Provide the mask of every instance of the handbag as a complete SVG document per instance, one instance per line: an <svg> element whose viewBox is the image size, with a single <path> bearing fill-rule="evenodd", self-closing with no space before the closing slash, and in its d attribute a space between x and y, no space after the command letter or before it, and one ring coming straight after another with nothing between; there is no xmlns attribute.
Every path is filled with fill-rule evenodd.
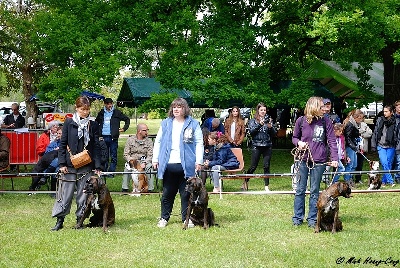
<svg viewBox="0 0 400 268"><path fill-rule="evenodd" d="M70 154L70 159L74 168L78 169L79 168L88 164L92 162L92 160L88 152L88 150L86 150L86 148L81 152L74 155L73 155L68 146L68 151Z"/></svg>
<svg viewBox="0 0 400 268"><path fill-rule="evenodd" d="M70 155L70 159L74 168L78 169L79 168L88 164L92 162L92 160L89 154L88 150L86 150L86 145L85 145L82 152L78 153L74 155L72 154L70 149L68 145L67 148L67 149ZM89 130L89 124L88 126L88 132Z"/></svg>

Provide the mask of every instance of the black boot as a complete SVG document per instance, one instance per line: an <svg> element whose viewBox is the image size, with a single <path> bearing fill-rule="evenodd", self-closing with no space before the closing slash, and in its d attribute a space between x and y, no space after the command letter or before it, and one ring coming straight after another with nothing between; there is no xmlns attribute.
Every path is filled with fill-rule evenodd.
<svg viewBox="0 0 400 268"><path fill-rule="evenodd" d="M50 230L54 231L57 231L63 228L64 217L57 217L57 221L55 226Z"/></svg>
<svg viewBox="0 0 400 268"><path fill-rule="evenodd" d="M81 225L79 225L79 223L82 217L77 217L76 220L76 224L75 228L78 229L83 229L83 224Z"/></svg>

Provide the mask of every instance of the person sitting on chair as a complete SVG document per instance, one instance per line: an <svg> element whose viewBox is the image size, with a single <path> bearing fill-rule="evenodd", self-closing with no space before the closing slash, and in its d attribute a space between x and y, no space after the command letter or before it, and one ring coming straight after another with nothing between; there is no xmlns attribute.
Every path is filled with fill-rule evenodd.
<svg viewBox="0 0 400 268"><path fill-rule="evenodd" d="M9 163L10 145L11 143L9 138L1 133L1 128L0 130L0 172L8 169L9 167Z"/></svg>
<svg viewBox="0 0 400 268"><path fill-rule="evenodd" d="M60 144L60 140L62 133L62 127L58 126L57 129L57 138L47 146L45 151L43 155L39 160L32 170L32 173L55 173L58 169L58 149ZM30 185L29 190L34 191L38 190L41 187L39 186L47 183L47 179L46 176L41 175L37 176L32 176L32 184ZM56 178L52 175L51 186L51 190L54 191L56 190Z"/></svg>
<svg viewBox="0 0 400 268"><path fill-rule="evenodd" d="M229 141L225 135L220 132L210 132L208 139L208 143L215 146L215 150L213 155L211 159L205 161L204 166L210 168L211 168L214 187L213 192L218 194L220 191L219 179L220 177L220 171L226 170L230 170L239 168L240 163L235 155L232 151Z"/></svg>

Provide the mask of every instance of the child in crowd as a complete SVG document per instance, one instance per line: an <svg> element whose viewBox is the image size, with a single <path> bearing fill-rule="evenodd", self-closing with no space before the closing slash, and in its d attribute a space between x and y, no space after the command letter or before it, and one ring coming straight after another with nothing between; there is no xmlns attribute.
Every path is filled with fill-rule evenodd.
<svg viewBox="0 0 400 268"><path fill-rule="evenodd" d="M336 141L338 150L338 154L339 158L338 165L336 172L338 173L346 171L344 165L348 162L350 162L350 158L346 157L345 144L345 138L343 133L344 127L344 125L340 123L335 123L334 126L334 132L336 137ZM340 178L340 174L338 174L334 176L334 177L331 184L338 182L339 178Z"/></svg>
<svg viewBox="0 0 400 268"><path fill-rule="evenodd" d="M212 178L214 186L213 192L216 193L220 192L220 187L219 183L220 171L226 170L237 169L239 166L239 162L234 154L231 149L230 144L226 136L220 132L211 132L208 137L208 141L209 145L215 146L215 150L213 155L211 156L209 160L207 159L204 164L206 168L211 168L212 174Z"/></svg>

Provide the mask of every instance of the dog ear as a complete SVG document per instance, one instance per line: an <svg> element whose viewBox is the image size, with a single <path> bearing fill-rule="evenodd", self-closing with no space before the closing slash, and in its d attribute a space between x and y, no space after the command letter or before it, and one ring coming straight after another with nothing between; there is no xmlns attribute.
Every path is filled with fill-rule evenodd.
<svg viewBox="0 0 400 268"><path fill-rule="evenodd" d="M98 180L98 187L101 188L105 185L104 180L103 179L99 177Z"/></svg>

